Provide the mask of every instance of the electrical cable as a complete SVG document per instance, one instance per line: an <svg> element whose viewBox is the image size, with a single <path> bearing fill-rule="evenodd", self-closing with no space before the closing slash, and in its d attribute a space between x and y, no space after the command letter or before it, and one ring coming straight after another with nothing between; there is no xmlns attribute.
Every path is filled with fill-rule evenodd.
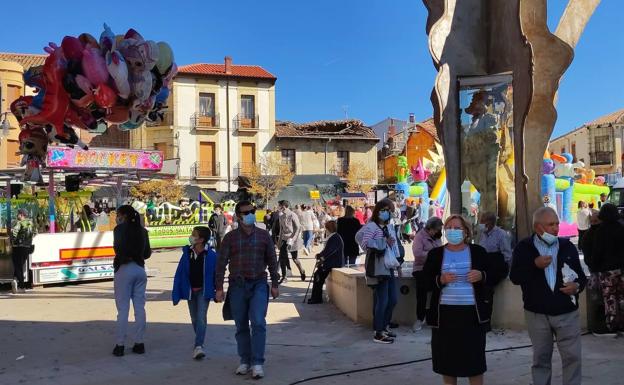
<svg viewBox="0 0 624 385"><path fill-rule="evenodd" d="M395 363L381 365L363 368L355 369L339 372L311 377L296 381L289 384L290 385L296 385L310 382L326 378L334 377L358 373L374 370L383 369L393 367L425 362L432 360L432 357ZM485 353L490 353L530 348L534 345L530 344L527 345L511 346L511 347L492 349L486 350ZM589 332L581 333L581 337L590 333Z"/></svg>

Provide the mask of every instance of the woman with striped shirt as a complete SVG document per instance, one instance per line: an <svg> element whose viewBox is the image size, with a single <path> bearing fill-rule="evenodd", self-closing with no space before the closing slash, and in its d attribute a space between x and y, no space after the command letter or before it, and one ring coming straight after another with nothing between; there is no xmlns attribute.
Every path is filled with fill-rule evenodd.
<svg viewBox="0 0 624 385"><path fill-rule="evenodd" d="M388 199L383 199L376 204L372 213L370 221L356 234L356 241L367 253L365 265L367 285L371 286L374 291L374 311L373 324L375 332L373 342L388 344L395 342L396 334L388 330L394 308L397 302L397 291L394 272L395 268L387 265L386 253L397 258L400 254L394 226L391 222L391 215L394 210L394 203Z"/></svg>
<svg viewBox="0 0 624 385"><path fill-rule="evenodd" d="M471 232L468 222L461 215L452 215L446 221L444 227L447 245L430 250L424 266L423 273L426 284L432 292L430 308L427 315L427 322L432 328L432 339L431 343L433 367L434 372L442 375L444 384L457 384L457 377L468 377L471 385L483 384L483 373L487 370L485 356L486 333L490 328L490 317L492 306L490 293L494 285L504 278L506 272L489 258L484 248L478 245L470 244Z"/></svg>

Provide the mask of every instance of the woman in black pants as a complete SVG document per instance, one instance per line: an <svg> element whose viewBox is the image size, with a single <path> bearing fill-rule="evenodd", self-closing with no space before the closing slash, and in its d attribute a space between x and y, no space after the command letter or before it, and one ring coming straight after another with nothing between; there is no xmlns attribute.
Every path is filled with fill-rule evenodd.
<svg viewBox="0 0 624 385"><path fill-rule="evenodd" d="M355 239L355 235L360 229L362 227L359 221L355 216L355 209L351 206L346 206L344 216L337 219L337 232L344 242L344 249L345 263L348 265L352 265L356 263L357 256L359 255L359 246Z"/></svg>
<svg viewBox="0 0 624 385"><path fill-rule="evenodd" d="M336 233L337 227L336 221L332 220L325 223L325 228L328 234L324 249L320 253L316 255L317 261L317 269L313 277L312 297L308 300L308 304L318 304L322 303L322 289L326 279L332 269L342 267L344 258L344 246L343 241L340 235Z"/></svg>

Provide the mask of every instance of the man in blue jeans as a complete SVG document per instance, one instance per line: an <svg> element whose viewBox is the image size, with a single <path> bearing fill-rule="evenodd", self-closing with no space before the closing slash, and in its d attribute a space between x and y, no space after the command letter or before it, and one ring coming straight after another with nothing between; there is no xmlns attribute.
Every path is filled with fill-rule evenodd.
<svg viewBox="0 0 624 385"><path fill-rule="evenodd" d="M216 302L221 302L224 298L223 286L226 266L228 266L229 276L228 298L224 306L229 306L231 313L236 325L236 338L240 360L240 364L236 371L236 375L245 375L251 370L253 379L259 379L265 376L263 368L266 339L266 316L268 305L269 290L266 271L268 267L272 282L271 295L276 299L279 295L279 278L277 261L274 244L268 232L255 226L255 207L248 201L240 201L235 208L235 214L238 219L239 227L225 235L218 256L216 272Z"/></svg>

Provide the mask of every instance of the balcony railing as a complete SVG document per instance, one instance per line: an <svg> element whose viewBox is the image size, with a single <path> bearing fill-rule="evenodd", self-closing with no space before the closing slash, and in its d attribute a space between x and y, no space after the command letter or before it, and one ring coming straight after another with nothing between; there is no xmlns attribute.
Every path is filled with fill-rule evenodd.
<svg viewBox="0 0 624 385"><path fill-rule="evenodd" d="M591 166L602 165L612 165L613 163L613 154L615 154L611 151L599 151L595 152L590 152L590 164Z"/></svg>
<svg viewBox="0 0 624 385"><path fill-rule="evenodd" d="M165 126L169 126L173 125L173 112L169 111L165 111L161 116L160 115L156 121L146 121L146 126L149 127Z"/></svg>
<svg viewBox="0 0 624 385"><path fill-rule="evenodd" d="M233 125L234 129L241 131L253 131L258 130L259 126L259 115L252 115L250 116L248 115L239 114L234 117L233 121Z"/></svg>
<svg viewBox="0 0 624 385"><path fill-rule="evenodd" d="M238 164L237 171L237 175L240 176L249 176L256 165L254 162L241 162Z"/></svg>
<svg viewBox="0 0 624 385"><path fill-rule="evenodd" d="M214 162L196 161L191 167L191 174L193 179L210 178L220 177L220 162Z"/></svg>
<svg viewBox="0 0 624 385"><path fill-rule="evenodd" d="M220 121L219 114L208 114L197 112L191 116L191 126L196 130L213 130L218 129L220 125Z"/></svg>

